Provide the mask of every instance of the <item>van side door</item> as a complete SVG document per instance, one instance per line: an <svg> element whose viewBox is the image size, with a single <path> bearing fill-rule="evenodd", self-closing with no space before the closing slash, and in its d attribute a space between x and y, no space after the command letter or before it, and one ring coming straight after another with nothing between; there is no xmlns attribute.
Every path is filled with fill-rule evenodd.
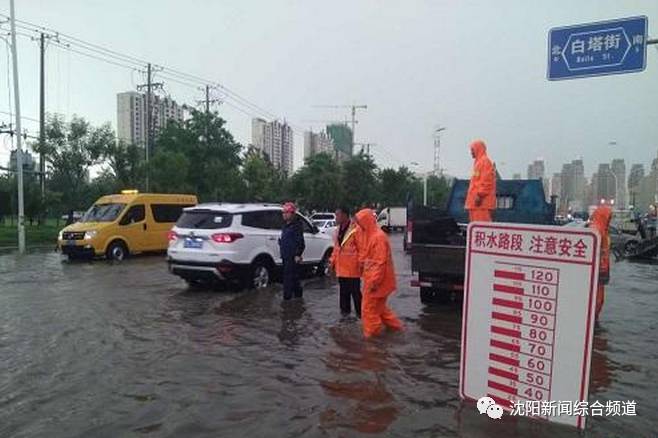
<svg viewBox="0 0 658 438"><path fill-rule="evenodd" d="M120 219L118 230L119 235L124 238L131 253L134 252L140 252L147 249L147 229L145 204L137 204L129 207Z"/></svg>

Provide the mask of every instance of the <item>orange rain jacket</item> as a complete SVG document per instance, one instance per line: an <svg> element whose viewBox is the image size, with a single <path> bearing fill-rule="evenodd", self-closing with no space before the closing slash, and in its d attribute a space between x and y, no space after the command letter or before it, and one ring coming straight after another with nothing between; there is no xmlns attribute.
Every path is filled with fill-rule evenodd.
<svg viewBox="0 0 658 438"><path fill-rule="evenodd" d="M486 147L483 141L477 140L471 143L470 147L475 157L472 176L470 182L465 203L465 210L494 210L496 207L496 173L493 165L486 152ZM476 205L475 201L478 194L482 201L480 205Z"/></svg>
<svg viewBox="0 0 658 438"><path fill-rule="evenodd" d="M361 267L359 259L359 247L360 233L356 225L351 223L341 242L338 241L339 227L335 230L333 237L334 241L334 246L330 262L334 269L338 278L359 278L361 275Z"/></svg>
<svg viewBox="0 0 658 438"><path fill-rule="evenodd" d="M609 275L610 267L610 245L609 228L612 217L612 210L606 205L600 205L594 212L591 217L591 222L590 227L597 230L601 238L601 243L600 272Z"/></svg>
<svg viewBox="0 0 658 438"><path fill-rule="evenodd" d="M363 209L357 213L356 218L364 234L361 240L363 243L361 253L363 264L363 294L372 297L377 297L381 298L386 297L396 290L396 280L390 244L387 236L378 226L372 210L368 209Z"/></svg>

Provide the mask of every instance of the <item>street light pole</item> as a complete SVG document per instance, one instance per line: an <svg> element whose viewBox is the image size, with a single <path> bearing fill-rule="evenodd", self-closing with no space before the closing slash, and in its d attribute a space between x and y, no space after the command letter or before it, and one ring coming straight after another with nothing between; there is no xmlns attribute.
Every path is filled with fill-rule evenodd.
<svg viewBox="0 0 658 438"><path fill-rule="evenodd" d="M17 149L16 150L16 158L18 193L18 245L20 254L24 254L26 249L25 236L24 200L23 179L22 140L21 115L20 106L18 67L17 45L16 38L16 24L14 0L10 0L10 13L11 43L13 69L14 89L16 140Z"/></svg>

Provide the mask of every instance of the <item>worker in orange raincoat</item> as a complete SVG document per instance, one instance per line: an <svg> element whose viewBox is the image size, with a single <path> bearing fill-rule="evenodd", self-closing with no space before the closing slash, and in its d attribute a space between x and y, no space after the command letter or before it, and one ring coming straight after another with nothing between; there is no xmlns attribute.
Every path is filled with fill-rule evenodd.
<svg viewBox="0 0 658 438"><path fill-rule="evenodd" d="M482 140L475 140L470 145L471 154L474 159L474 164L471 178L465 203L465 208L469 213L469 222L478 221L491 222L493 219L493 212L496 207L496 172L493 164L487 155L486 150L486 146Z"/></svg>
<svg viewBox="0 0 658 438"><path fill-rule="evenodd" d="M590 227L597 230L600 236L600 254L599 277L596 299L596 304L595 315L597 320L604 304L605 294L604 285L608 283L610 275L610 245L609 228L612 217L612 210L603 202L593 213L590 219Z"/></svg>
<svg viewBox="0 0 658 438"><path fill-rule="evenodd" d="M363 263L362 279L363 283L362 313L363 331L366 338L379 334L387 327L393 330L402 330L402 324L387 304L387 297L396 290L396 280L390 244L387 235L379 228L373 211L369 209L363 209L356 214L355 221L363 233L361 237L362 247L360 253L360 258Z"/></svg>
<svg viewBox="0 0 658 438"><path fill-rule="evenodd" d="M351 312L351 303L353 302L356 316L360 318L362 297L361 290L361 267L359 259L359 232L356 224L352 223L350 216L350 210L346 207L340 207L335 211L337 227L334 233L334 243L332 255L330 261L331 266L335 273L339 283L339 292L340 296L339 301L342 316L348 316Z"/></svg>

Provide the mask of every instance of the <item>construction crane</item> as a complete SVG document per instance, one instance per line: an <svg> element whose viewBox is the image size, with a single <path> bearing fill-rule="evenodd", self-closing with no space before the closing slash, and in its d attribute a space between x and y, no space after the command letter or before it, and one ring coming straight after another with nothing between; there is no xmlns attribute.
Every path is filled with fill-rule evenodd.
<svg viewBox="0 0 658 438"><path fill-rule="evenodd" d="M359 109L363 109L363 110L367 109L367 105L315 105L314 108L333 108L337 109L342 108L350 108L351 110L352 146L354 146L355 132L355 126L357 122L356 117L356 110Z"/></svg>
<svg viewBox="0 0 658 438"><path fill-rule="evenodd" d="M349 121L345 120L303 120L302 123L319 124L326 124L328 125L333 124L344 125L348 125ZM355 122L358 123L358 121Z"/></svg>

